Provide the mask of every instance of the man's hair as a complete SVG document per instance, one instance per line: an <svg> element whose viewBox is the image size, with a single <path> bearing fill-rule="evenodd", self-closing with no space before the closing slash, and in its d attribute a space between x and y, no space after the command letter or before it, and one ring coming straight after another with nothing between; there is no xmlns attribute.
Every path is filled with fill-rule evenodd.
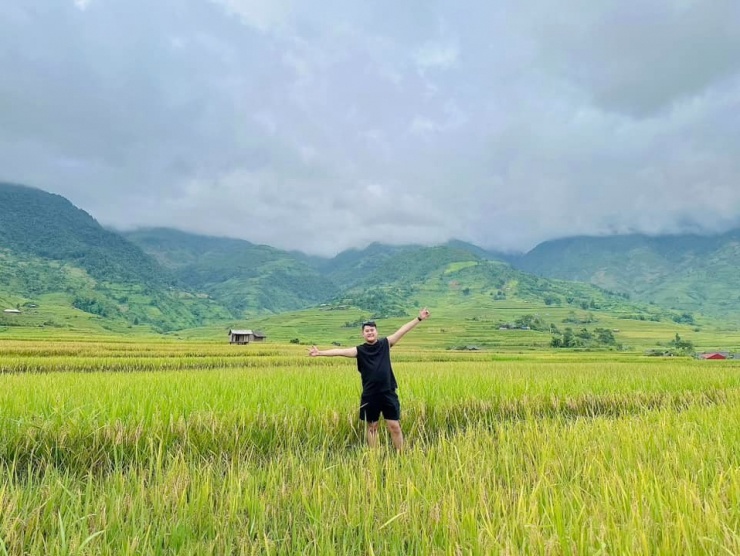
<svg viewBox="0 0 740 556"><path fill-rule="evenodd" d="M377 328L376 323L374 320L369 320L367 321L363 321L361 325L361 328L364 330L365 327L369 326L375 328Z"/></svg>

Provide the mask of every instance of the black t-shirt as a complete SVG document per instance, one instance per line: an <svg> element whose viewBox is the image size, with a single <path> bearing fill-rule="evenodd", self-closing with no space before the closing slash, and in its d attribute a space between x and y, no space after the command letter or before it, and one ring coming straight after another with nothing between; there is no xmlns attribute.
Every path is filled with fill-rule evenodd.
<svg viewBox="0 0 740 556"><path fill-rule="evenodd" d="M364 344L357 347L357 364L358 370L361 375L363 388L363 396L393 391L397 388L396 380L391 366L390 355L390 345L387 338L382 338L373 344Z"/></svg>

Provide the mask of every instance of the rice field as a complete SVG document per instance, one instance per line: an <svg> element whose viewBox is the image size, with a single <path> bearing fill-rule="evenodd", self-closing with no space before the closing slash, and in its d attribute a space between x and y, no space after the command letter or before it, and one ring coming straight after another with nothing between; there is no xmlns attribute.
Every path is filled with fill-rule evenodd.
<svg viewBox="0 0 740 556"><path fill-rule="evenodd" d="M361 382L351 359L307 357L305 347L272 345L238 347L190 342L80 341L19 341L0 342L0 554L734 554L740 554L740 363L648 358L621 354L499 354L394 348L394 367L399 384L406 449L397 455L385 430L378 450L364 447L364 430L357 418Z"/></svg>

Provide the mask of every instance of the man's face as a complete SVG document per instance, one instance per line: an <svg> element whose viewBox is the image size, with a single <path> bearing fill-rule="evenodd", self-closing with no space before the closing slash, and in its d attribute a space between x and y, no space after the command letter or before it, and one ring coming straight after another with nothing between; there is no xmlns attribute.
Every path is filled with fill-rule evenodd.
<svg viewBox="0 0 740 556"><path fill-rule="evenodd" d="M375 326L369 325L365 325L362 330L363 337L368 344L374 344L377 340L377 330Z"/></svg>

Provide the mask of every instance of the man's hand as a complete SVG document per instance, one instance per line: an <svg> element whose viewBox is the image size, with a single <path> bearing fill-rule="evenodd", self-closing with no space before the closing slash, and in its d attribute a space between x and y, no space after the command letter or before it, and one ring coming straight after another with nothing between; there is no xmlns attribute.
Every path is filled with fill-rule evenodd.
<svg viewBox="0 0 740 556"><path fill-rule="evenodd" d="M394 345L407 333L417 325L418 325L420 321L428 319L430 317L430 313L428 309L424 308L419 312L418 316L411 321L407 323L400 328L393 334L387 337L390 346Z"/></svg>
<svg viewBox="0 0 740 556"><path fill-rule="evenodd" d="M332 357L339 356L351 358L357 358L357 351L356 347L346 348L337 348L320 351L314 344L309 350L308 355L314 357L319 356Z"/></svg>

